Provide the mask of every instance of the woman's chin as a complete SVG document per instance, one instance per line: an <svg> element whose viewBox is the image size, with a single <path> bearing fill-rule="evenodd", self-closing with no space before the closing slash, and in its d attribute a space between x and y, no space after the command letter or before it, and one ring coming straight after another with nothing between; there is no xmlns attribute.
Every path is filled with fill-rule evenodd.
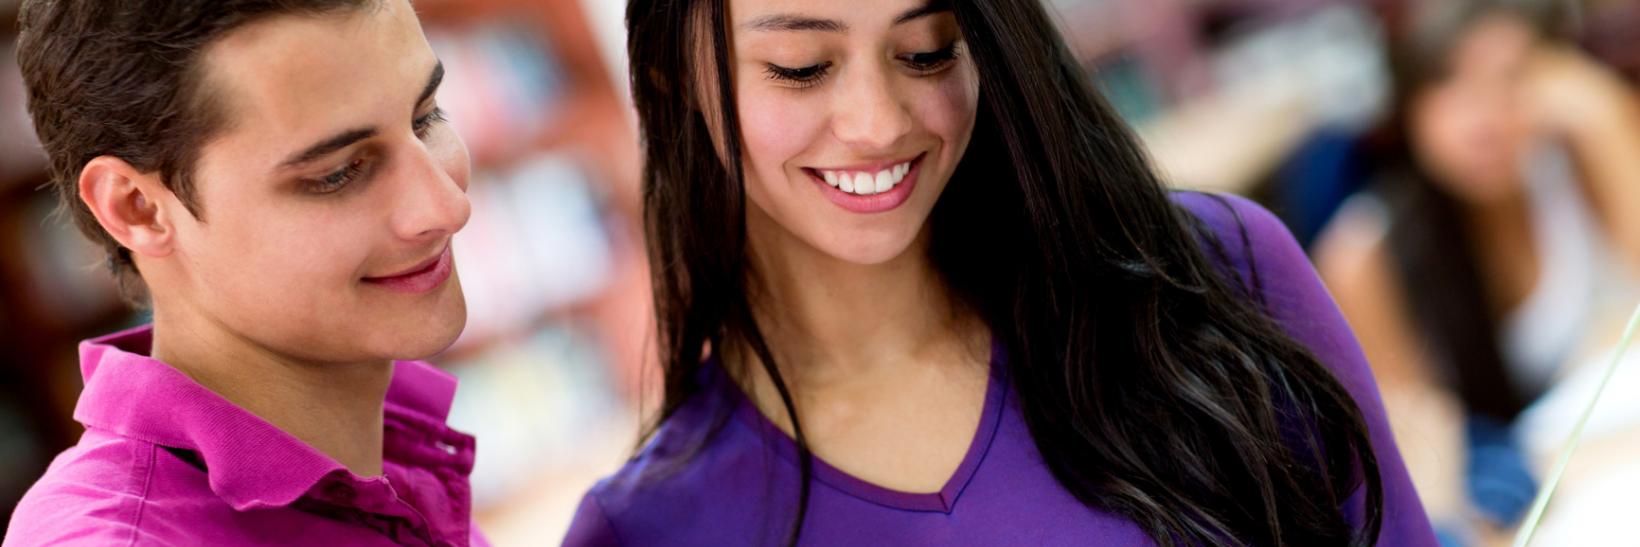
<svg viewBox="0 0 1640 547"><path fill-rule="evenodd" d="M888 263L906 254L915 243L916 235L914 231L904 230L910 233L886 233L868 234L862 237L850 238L829 237L817 247L822 252L839 261L861 266L875 266Z"/></svg>

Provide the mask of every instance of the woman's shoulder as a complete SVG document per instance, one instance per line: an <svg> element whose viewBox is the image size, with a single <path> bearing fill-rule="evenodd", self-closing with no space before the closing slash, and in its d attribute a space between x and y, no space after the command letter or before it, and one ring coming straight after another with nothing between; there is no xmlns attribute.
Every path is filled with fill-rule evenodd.
<svg viewBox="0 0 1640 547"><path fill-rule="evenodd" d="M1210 239L1203 243L1209 257L1235 272L1254 294L1268 306L1278 303L1298 304L1296 297L1323 298L1331 305L1331 295L1318 277L1317 266L1325 275L1328 262L1357 262L1380 253L1387 224L1385 205L1375 197L1363 195L1349 200L1317 239L1315 262L1275 214L1252 200L1235 195L1180 191L1172 194L1175 204L1197 219ZM1281 320L1285 309L1269 309Z"/></svg>
<svg viewBox="0 0 1640 547"><path fill-rule="evenodd" d="M694 497L704 485L702 477L712 475L709 460L699 457L712 448L709 444L701 444L691 449L689 440L685 438L706 425L674 416L663 424L641 450L614 473L599 480L585 494L574 516L564 544L579 546L619 545L631 540L622 540L632 534L631 528L644 526L644 521L671 520L695 505Z"/></svg>
<svg viewBox="0 0 1640 547"><path fill-rule="evenodd" d="M1175 192L1173 199L1219 241L1221 253L1209 248L1208 253L1234 266L1266 311L1292 338L1309 349L1350 393L1365 419L1384 485L1384 515L1379 545L1433 545L1433 534L1389 428L1381 397L1361 346L1301 246L1275 215L1250 200L1236 196ZM1362 500L1360 491L1350 502L1358 509Z"/></svg>
<svg viewBox="0 0 1640 547"><path fill-rule="evenodd" d="M1270 230L1269 222L1280 223L1273 213L1252 200L1237 195L1224 193L1180 190L1170 192L1170 197L1175 204L1197 218L1217 233L1241 231L1249 221L1256 222L1255 228Z"/></svg>
<svg viewBox="0 0 1640 547"><path fill-rule="evenodd" d="M671 538L713 537L729 530L714 527L698 516L707 508L719 515L755 510L747 501L766 490L766 484L752 484L769 473L747 471L780 464L771 450L766 450L757 433L737 418L738 400L711 387L695 396L659 426L643 448L614 473L598 481L583 497L564 544L579 546L646 544Z"/></svg>
<svg viewBox="0 0 1640 547"><path fill-rule="evenodd" d="M1308 256L1279 218L1263 207L1245 198L1218 194L1179 192L1172 197L1177 204L1196 218L1212 238L1203 244L1209 256L1235 272L1257 303L1293 338L1311 350L1357 397L1364 407L1378 407L1376 390L1360 346L1329 292L1312 265Z"/></svg>
<svg viewBox="0 0 1640 547"><path fill-rule="evenodd" d="M1304 252L1283 222L1269 210L1247 198L1228 194L1182 191L1175 191L1171 196L1175 204L1196 219L1205 231L1204 245L1209 257L1234 270L1256 294L1267 298L1269 282L1289 277L1313 276L1313 271Z"/></svg>
<svg viewBox="0 0 1640 547"><path fill-rule="evenodd" d="M1336 283L1357 284L1356 278L1365 273L1379 274L1389 259L1388 239L1392 221L1392 215L1388 204L1375 194L1364 192L1352 196L1345 201L1317 237L1313 246L1315 261L1322 276L1331 285Z"/></svg>

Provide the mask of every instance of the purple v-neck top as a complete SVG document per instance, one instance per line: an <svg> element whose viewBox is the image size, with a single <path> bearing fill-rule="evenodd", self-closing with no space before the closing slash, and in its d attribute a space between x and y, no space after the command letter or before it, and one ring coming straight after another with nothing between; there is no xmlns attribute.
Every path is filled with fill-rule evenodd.
<svg viewBox="0 0 1640 547"><path fill-rule="evenodd" d="M617 473L597 483L584 498L564 543L571 546L638 545L708 546L781 544L794 515L799 470L795 442L767 420L714 363L708 366L706 388L663 425L648 446ZM996 351L981 421L964 460L945 486L935 493L902 493L859 480L815 457L811 502L800 542L805 545L1152 545L1138 525L1118 515L1087 508L1056 482L1034 445L1006 375L1005 355ZM1379 545L1412 547L1437 544L1392 436L1375 383L1359 345L1293 237L1275 217L1250 200L1179 192L1174 199L1218 234L1234 264L1246 280L1256 277L1275 319L1333 370L1364 412L1382 475L1386 505ZM690 459L677 456L690 453L701 430L722 426ZM1360 517L1360 491L1340 509L1354 522ZM1240 226L1246 226L1248 245L1244 245ZM720 425L713 417L727 415Z"/></svg>

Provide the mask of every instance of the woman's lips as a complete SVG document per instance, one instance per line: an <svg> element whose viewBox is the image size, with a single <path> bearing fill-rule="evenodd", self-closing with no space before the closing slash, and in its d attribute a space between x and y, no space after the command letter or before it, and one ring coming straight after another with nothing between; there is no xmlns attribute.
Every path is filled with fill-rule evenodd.
<svg viewBox="0 0 1640 547"><path fill-rule="evenodd" d="M453 273L453 262L450 247L448 243L439 255L405 272L389 276L364 278L365 283L382 287L395 292L414 294L426 293L442 285Z"/></svg>
<svg viewBox="0 0 1640 547"><path fill-rule="evenodd" d="M844 169L838 170L810 168L805 170L831 202L848 211L864 214L887 212L905 203L915 188L925 154L900 164L899 169L894 165L886 165L875 171ZM861 182L873 185L872 190L884 189L863 195L858 186Z"/></svg>

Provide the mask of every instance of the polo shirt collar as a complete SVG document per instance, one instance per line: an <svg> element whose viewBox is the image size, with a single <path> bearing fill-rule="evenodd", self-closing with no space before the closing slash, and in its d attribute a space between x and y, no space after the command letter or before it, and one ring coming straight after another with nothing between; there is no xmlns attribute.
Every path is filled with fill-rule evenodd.
<svg viewBox="0 0 1640 547"><path fill-rule="evenodd" d="M358 483L382 482L382 477L358 477L332 458L202 386L169 365L149 357L152 344L152 326L145 326L83 342L79 348L84 387L73 417L84 426L155 444L194 452L204 463L212 492L239 511L289 506L329 477L349 478ZM397 362L384 405L384 419L389 423L406 423L422 427L445 422L457 387L455 377L421 362ZM449 441L468 445L449 449L465 453L455 466L463 473L471 470L471 438L449 432ZM384 460L392 458L391 447L404 444L388 438L395 428L384 431Z"/></svg>

